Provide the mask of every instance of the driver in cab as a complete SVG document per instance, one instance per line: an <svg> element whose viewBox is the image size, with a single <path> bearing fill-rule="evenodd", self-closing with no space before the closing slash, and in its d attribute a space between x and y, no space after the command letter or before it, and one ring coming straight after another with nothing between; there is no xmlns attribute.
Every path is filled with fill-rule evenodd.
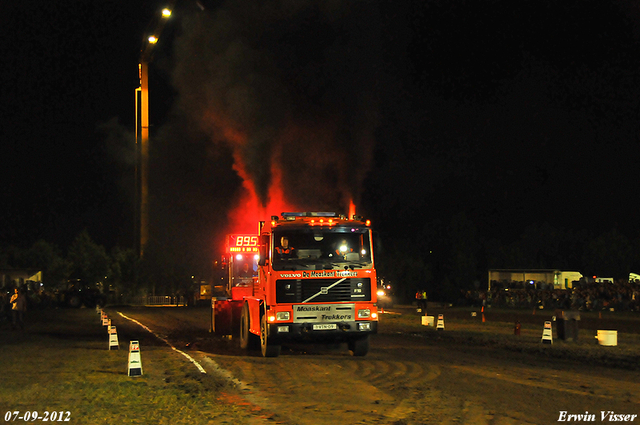
<svg viewBox="0 0 640 425"><path fill-rule="evenodd" d="M253 271L250 266L249 263L244 263L243 266L242 270L240 272L240 277L245 278L249 278L253 277L254 274Z"/></svg>
<svg viewBox="0 0 640 425"><path fill-rule="evenodd" d="M288 237L285 236L281 237L280 246L276 247L275 249L277 256L280 260L284 260L296 257L295 253L295 249L289 245Z"/></svg>
<svg viewBox="0 0 640 425"><path fill-rule="evenodd" d="M242 268L239 273L238 278L239 278L236 286L250 286L252 285L254 273L249 264L250 263L244 263Z"/></svg>
<svg viewBox="0 0 640 425"><path fill-rule="evenodd" d="M338 245L336 251L335 249L335 254L339 257L344 258L348 253L353 252L353 249L349 247L348 243L346 239L343 239Z"/></svg>

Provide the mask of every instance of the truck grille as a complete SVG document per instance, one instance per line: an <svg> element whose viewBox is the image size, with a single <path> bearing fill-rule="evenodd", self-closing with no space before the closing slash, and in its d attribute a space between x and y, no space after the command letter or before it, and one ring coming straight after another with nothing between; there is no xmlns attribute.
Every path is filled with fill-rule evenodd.
<svg viewBox="0 0 640 425"><path fill-rule="evenodd" d="M333 302L338 302L371 301L371 283L369 278L347 278L337 283L341 278L331 278L329 279L298 279L294 280L290 279L276 281L276 302L281 303L299 303L308 302L312 303Z"/></svg>

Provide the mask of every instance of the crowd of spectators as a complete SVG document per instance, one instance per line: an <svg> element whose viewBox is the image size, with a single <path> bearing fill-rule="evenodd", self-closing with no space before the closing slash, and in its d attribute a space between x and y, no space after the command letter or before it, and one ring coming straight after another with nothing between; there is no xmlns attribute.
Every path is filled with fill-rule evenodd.
<svg viewBox="0 0 640 425"><path fill-rule="evenodd" d="M518 282L502 282L492 281L489 291L469 291L464 295L468 304L479 306L489 306L507 308L532 308L555 309L567 309L585 311L598 311L614 309L616 311L640 311L640 281L618 280L620 281L587 282L583 281L573 282L572 289L556 289L552 286L544 283Z"/></svg>

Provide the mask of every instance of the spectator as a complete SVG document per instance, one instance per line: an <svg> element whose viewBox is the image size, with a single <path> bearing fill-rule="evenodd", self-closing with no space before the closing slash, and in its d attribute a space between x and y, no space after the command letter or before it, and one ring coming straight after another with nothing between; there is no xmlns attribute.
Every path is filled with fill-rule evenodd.
<svg viewBox="0 0 640 425"><path fill-rule="evenodd" d="M16 287L14 295L11 298L10 302L12 306L12 328L14 329L18 326L24 331L24 313L26 310L26 299L22 291L17 288Z"/></svg>
<svg viewBox="0 0 640 425"><path fill-rule="evenodd" d="M490 291L476 294L480 301L485 296L488 304L498 307L529 308L540 306L546 309L573 309L587 311L597 311L612 308L616 310L635 311L640 311L640 281L595 282L575 284L572 289L553 289L550 284L544 289L537 289L531 285L522 285L522 282L502 282L492 281Z"/></svg>

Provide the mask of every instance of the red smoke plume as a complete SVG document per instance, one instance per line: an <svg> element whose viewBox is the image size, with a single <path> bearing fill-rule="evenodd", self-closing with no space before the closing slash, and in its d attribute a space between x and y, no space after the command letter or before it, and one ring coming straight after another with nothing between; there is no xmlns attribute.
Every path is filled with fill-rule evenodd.
<svg viewBox="0 0 640 425"><path fill-rule="evenodd" d="M246 135L227 124L222 129L225 138L232 148L234 161L233 168L242 180L242 191L240 198L235 207L229 210L229 230L225 233L258 233L258 222L269 220L272 215L278 215L282 212L296 209L293 205L286 201L282 184L282 173L273 159L271 164L270 183L267 194L267 201L264 205L259 199L254 181L247 171L247 166L241 152L247 143ZM220 117L216 116L217 124L221 123Z"/></svg>
<svg viewBox="0 0 640 425"><path fill-rule="evenodd" d="M281 181L281 174L275 164L272 164L271 177L271 183L269 187L267 205L262 205L258 198L253 181L249 179L240 160L237 157L233 168L234 168L243 180L243 188L241 197L236 207L230 210L229 215L229 230L227 233L258 233L258 222L269 220L272 215L280 215L281 212L297 210L296 208L285 199Z"/></svg>
<svg viewBox="0 0 640 425"><path fill-rule="evenodd" d="M174 82L180 95L179 106L190 117L204 118L202 125L212 139L230 147L233 153L233 169L243 181L240 197L228 203L230 232L256 232L258 222L285 211L334 211L353 216L365 178L371 166L375 130L378 120L378 95L381 57L375 41L380 35L381 17L376 6L344 0L327 6L326 2L318 0L284 7L279 3L258 3L253 8L237 2L223 2L218 9L192 15L177 43Z"/></svg>

